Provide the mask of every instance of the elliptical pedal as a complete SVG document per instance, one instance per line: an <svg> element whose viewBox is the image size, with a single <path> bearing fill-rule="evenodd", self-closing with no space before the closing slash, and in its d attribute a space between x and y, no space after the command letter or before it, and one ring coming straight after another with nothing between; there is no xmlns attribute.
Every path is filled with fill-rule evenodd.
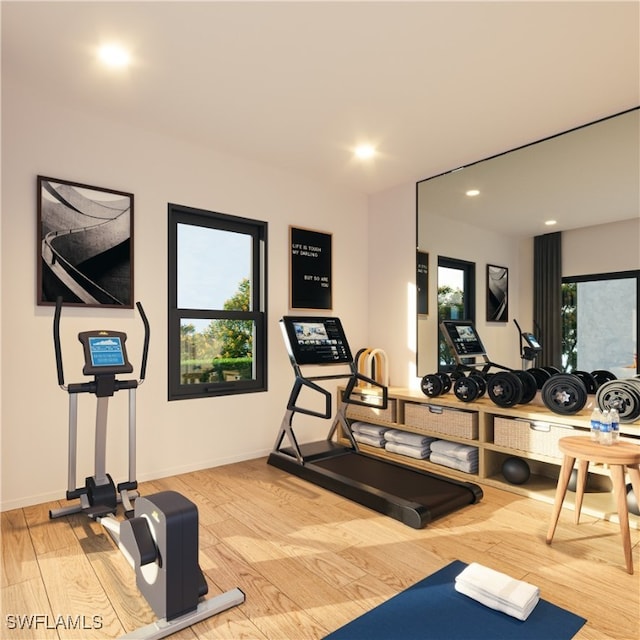
<svg viewBox="0 0 640 640"><path fill-rule="evenodd" d="M90 518L96 520L107 516L111 516L115 515L115 511L112 506L106 505L94 505L84 510L84 513Z"/></svg>

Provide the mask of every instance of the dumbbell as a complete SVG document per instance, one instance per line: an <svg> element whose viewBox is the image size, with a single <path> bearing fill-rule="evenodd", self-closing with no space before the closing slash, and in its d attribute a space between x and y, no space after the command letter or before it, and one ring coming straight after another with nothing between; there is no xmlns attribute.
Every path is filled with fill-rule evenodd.
<svg viewBox="0 0 640 640"><path fill-rule="evenodd" d="M600 409L602 410L615 408L618 412L621 423L630 423L640 418L640 377L633 378L607 381L600 386L596 393L596 401Z"/></svg>
<svg viewBox="0 0 640 640"><path fill-rule="evenodd" d="M529 371L523 370L517 370L513 371L502 371L492 374L487 384L487 392L491 400L500 407L509 407L519 404L525 404L531 401L536 395L538 388L536 378Z"/></svg>
<svg viewBox="0 0 640 640"><path fill-rule="evenodd" d="M424 376L421 381L421 389L426 396L435 397L446 393L451 389L452 383L451 378L445 373L437 372L439 373L429 374Z"/></svg>
<svg viewBox="0 0 640 640"><path fill-rule="evenodd" d="M467 376L463 375L457 378L453 385L454 394L461 402L473 402L484 395L487 388L487 384L485 376L482 372L473 371Z"/></svg>

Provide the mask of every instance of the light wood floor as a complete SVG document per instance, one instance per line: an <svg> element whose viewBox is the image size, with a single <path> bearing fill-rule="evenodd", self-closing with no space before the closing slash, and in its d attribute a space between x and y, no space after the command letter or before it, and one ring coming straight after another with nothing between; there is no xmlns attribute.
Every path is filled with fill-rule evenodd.
<svg viewBox="0 0 640 640"><path fill-rule="evenodd" d="M543 598L589 619L577 637L586 640L637 640L640 636L640 532L632 530L635 575L626 574L618 525L584 516L579 526L573 525L573 511L562 512L552 547L544 542L551 506L486 486L484 499L417 531L271 467L260 459L142 484L142 495L165 489L177 490L198 504L200 523L200 563L208 578L210 596L239 586L246 594L246 603L172 636L179 639L320 638L454 560L480 563L539 586ZM136 589L134 573L100 526L79 515L50 522L47 511L59 503L50 503L2 513L2 639L113 638L152 621L153 614ZM40 622L29 629L14 629L18 615L38 615ZM60 615L86 628L69 629L69 622L56 627Z"/></svg>

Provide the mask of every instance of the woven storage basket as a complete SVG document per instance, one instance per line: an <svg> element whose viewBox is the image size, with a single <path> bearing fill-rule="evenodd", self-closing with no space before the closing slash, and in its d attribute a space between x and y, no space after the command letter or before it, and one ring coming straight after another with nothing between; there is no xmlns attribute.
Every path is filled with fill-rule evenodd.
<svg viewBox="0 0 640 640"><path fill-rule="evenodd" d="M478 413L440 406L411 403L406 403L404 424L428 432L468 439L478 439Z"/></svg>
<svg viewBox="0 0 640 640"><path fill-rule="evenodd" d="M389 422L396 422L397 416L395 399L388 399L387 408L383 409L353 404L347 404L346 415L349 418L361 420L381 420Z"/></svg>
<svg viewBox="0 0 640 640"><path fill-rule="evenodd" d="M576 430L570 426L558 425L542 422L534 422L521 419L494 417L494 444L508 448L543 455L555 458L562 458L562 454L558 448L558 442L560 438L576 434Z"/></svg>

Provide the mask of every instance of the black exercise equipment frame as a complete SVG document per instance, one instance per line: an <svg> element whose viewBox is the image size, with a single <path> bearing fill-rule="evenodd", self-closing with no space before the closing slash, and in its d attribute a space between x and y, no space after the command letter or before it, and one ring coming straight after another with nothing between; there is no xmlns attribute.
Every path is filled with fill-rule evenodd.
<svg viewBox="0 0 640 640"><path fill-rule="evenodd" d="M542 351L542 347L539 343L537 338L533 333L529 332L523 331L515 318L514 317L513 321L519 333L520 345L520 355L522 362L522 369L525 370L527 361L533 364Z"/></svg>
<svg viewBox="0 0 640 640"><path fill-rule="evenodd" d="M295 379L273 449L268 459L269 464L417 529L437 518L482 499L484 493L478 485L411 468L367 454L361 450L353 434L345 413L349 404L384 409L388 407L388 390L386 386L358 372L354 361L339 363L348 367L348 372L337 374L304 376L300 365L296 360L285 325L291 318L285 316L279 321ZM347 379L346 388L341 395L336 414L325 440L299 444L293 429L293 417L299 413L323 419L331 419L331 393L316 382ZM324 410L309 409L298 403L301 390L305 387L322 395L325 400ZM345 446L333 440L339 424L349 443ZM282 447L285 436L289 440L290 447ZM314 366L332 366L326 363Z"/></svg>

